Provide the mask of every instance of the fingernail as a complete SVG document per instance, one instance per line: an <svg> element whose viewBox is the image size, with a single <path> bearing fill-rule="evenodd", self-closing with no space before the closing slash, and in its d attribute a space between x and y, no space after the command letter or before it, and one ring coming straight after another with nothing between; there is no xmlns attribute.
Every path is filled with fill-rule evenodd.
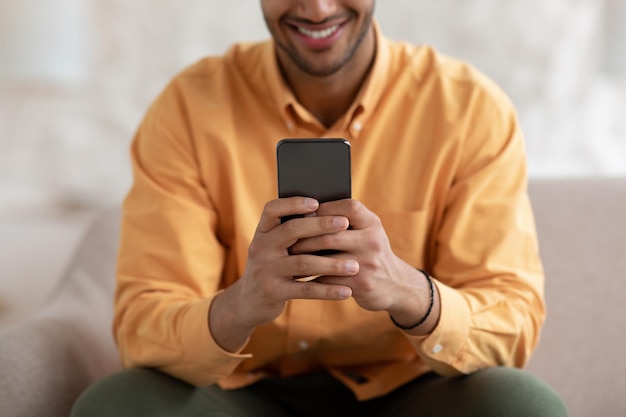
<svg viewBox="0 0 626 417"><path fill-rule="evenodd" d="M307 208L314 209L318 208L318 204L317 200L309 198L306 198L305 201L305 205Z"/></svg>
<svg viewBox="0 0 626 417"><path fill-rule="evenodd" d="M358 272L359 268L359 264L355 261L353 260L349 260L348 262L347 260L345 267L347 272L350 273L354 273Z"/></svg>
<svg viewBox="0 0 626 417"><path fill-rule="evenodd" d="M345 224L345 218L343 217L334 217L332 221L333 226L336 227L343 227Z"/></svg>
<svg viewBox="0 0 626 417"><path fill-rule="evenodd" d="M343 299L347 299L347 298L351 297L351 290L348 288L343 288L339 290L339 297Z"/></svg>

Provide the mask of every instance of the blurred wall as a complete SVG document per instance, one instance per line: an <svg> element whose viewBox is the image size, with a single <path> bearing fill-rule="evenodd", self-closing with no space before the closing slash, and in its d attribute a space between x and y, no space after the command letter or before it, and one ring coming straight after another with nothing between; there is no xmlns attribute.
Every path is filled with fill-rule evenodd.
<svg viewBox="0 0 626 417"><path fill-rule="evenodd" d="M205 55L222 53L232 42L265 39L267 35L257 1L179 0L148 1L96 0L0 0L0 214L13 215L71 208L94 208L118 204L130 183L127 150L134 131L149 103L176 72ZM415 43L430 43L444 52L467 60L496 80L516 103L527 138L530 171L532 176L626 175L626 126L624 120L626 102L626 0L437 0L378 0L376 13L386 36Z"/></svg>

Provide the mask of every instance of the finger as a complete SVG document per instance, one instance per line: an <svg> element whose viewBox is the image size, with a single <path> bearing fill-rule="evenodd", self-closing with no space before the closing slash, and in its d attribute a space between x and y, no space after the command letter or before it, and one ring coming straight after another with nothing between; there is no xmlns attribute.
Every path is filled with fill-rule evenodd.
<svg viewBox="0 0 626 417"><path fill-rule="evenodd" d="M321 235L300 239L290 247L290 253L294 255L310 253L326 250L333 250L342 252L351 251L354 247L353 240L358 238L358 231L352 231L342 230L338 232Z"/></svg>
<svg viewBox="0 0 626 417"><path fill-rule="evenodd" d="M349 225L347 218L339 216L327 216L321 217L318 216L314 217L309 217L293 219L286 222L275 228L276 234L276 242L286 248L293 246L298 240L339 232L347 229Z"/></svg>
<svg viewBox="0 0 626 417"><path fill-rule="evenodd" d="M315 199L303 197L292 197L288 198L276 199L269 202L264 207L257 229L258 232L266 233L275 228L281 224L281 218L292 215L308 215L315 212L319 207L319 203Z"/></svg>
<svg viewBox="0 0 626 417"><path fill-rule="evenodd" d="M330 300L344 300L350 298L352 295L352 290L348 287L341 285L331 285L323 284L313 281L308 282L294 282L287 287L287 299L307 299Z"/></svg>
<svg viewBox="0 0 626 417"><path fill-rule="evenodd" d="M380 223L378 216L367 208L366 206L357 200L351 199L344 199L321 204L317 212L317 216L327 216L331 215L336 216L345 216L349 221L351 229L362 229L376 223Z"/></svg>
<svg viewBox="0 0 626 417"><path fill-rule="evenodd" d="M305 254L303 255L294 255L281 259L280 265L278 265L280 276L298 277L319 276L317 275L330 276L352 276L358 274L359 268L359 264L355 260Z"/></svg>
<svg viewBox="0 0 626 417"><path fill-rule="evenodd" d="M316 280L317 283L328 285L335 285L346 286L352 288L354 284L353 277L337 276L319 276Z"/></svg>

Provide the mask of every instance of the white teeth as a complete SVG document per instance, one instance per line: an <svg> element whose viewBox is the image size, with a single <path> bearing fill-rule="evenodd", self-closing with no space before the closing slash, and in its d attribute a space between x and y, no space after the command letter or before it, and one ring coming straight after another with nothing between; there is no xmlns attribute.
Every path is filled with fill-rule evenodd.
<svg viewBox="0 0 626 417"><path fill-rule="evenodd" d="M334 33L336 32L340 25L336 25L324 30L314 31L305 28L299 27L297 28L299 32L305 35L314 39L321 39L326 38L330 36Z"/></svg>

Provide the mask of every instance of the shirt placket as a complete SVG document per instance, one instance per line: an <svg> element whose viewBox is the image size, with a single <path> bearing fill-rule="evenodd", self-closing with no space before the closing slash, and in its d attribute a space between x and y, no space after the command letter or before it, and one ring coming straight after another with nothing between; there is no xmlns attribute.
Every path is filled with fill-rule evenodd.
<svg viewBox="0 0 626 417"><path fill-rule="evenodd" d="M322 308L320 301L312 300L293 300L288 303L287 310L288 324L285 350L286 354L281 360L280 370L282 375L292 375L309 371L317 367L316 357L315 352L319 342ZM301 285L308 285L304 283Z"/></svg>

